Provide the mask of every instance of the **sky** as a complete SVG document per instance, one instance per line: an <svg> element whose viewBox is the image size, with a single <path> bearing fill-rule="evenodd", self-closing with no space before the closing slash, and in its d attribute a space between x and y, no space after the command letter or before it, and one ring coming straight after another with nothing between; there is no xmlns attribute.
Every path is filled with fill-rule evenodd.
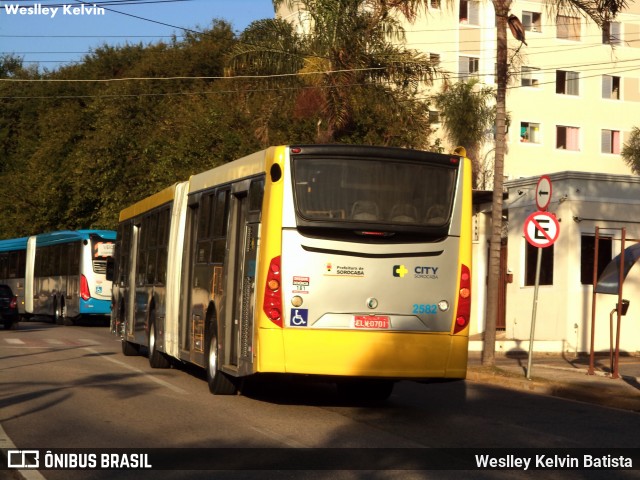
<svg viewBox="0 0 640 480"><path fill-rule="evenodd" d="M197 31L211 24L212 19L216 18L228 21L236 32L242 32L253 20L274 17L272 0L93 0L0 0L0 56L12 54L22 58L26 66L37 62L41 69L54 70L66 64L79 61L92 50L103 45L146 44L162 40L169 41L172 34L181 35L181 27ZM105 7L104 13L96 9L94 5ZM64 10L65 3L71 7ZM82 11L82 2L87 6Z"/></svg>

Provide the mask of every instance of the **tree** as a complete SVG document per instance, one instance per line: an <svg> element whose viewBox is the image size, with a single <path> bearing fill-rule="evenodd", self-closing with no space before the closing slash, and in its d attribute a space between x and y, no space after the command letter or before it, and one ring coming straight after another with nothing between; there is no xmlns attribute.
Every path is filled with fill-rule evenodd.
<svg viewBox="0 0 640 480"><path fill-rule="evenodd" d="M492 139L496 115L495 104L495 90L491 87L482 87L477 78L473 78L468 81L458 82L453 84L445 83L443 91L435 95L435 103L438 108L443 119L443 124L449 142L454 146L464 146L468 156L471 160L473 165L473 188L478 188L480 175L482 168L479 155L489 133Z"/></svg>
<svg viewBox="0 0 640 480"><path fill-rule="evenodd" d="M262 20L251 25L244 33L229 59L229 75L253 74L270 75L270 86L275 89L290 89L297 105L297 111L301 112L317 126L316 141L333 141L352 137L361 119L376 116L369 99L374 97L387 109L388 117L400 123L422 119L420 130L424 137L429 132L427 115L416 95L421 82L430 82L435 70L427 57L393 42L404 37L404 32L397 18L389 13L407 2L375 2L371 0L273 0L276 7L286 2L289 8L299 13L298 23L307 30L304 35L297 33L291 24L279 19ZM425 146L425 142L407 144L407 138L402 136L388 141L406 146ZM402 112L420 113L420 117L399 116ZM267 123L263 120L261 132L265 132ZM406 102L413 104L407 109Z"/></svg>
<svg viewBox="0 0 640 480"><path fill-rule="evenodd" d="M631 133L628 141L623 147L621 154L627 164L635 174L640 175L640 128L634 127Z"/></svg>

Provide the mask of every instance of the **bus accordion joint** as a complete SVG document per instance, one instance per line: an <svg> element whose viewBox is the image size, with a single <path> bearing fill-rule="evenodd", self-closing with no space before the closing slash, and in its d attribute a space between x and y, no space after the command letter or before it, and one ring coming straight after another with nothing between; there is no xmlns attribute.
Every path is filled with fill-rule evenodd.
<svg viewBox="0 0 640 480"><path fill-rule="evenodd" d="M463 264L461 267L461 272L459 290L457 311L456 312L453 334L457 334L466 328L469 324L471 307L471 276L469 267Z"/></svg>
<svg viewBox="0 0 640 480"><path fill-rule="evenodd" d="M268 271L264 295L263 310L269 319L275 324L280 327L283 327L282 314L282 300L280 288L281 282L281 273L280 269L281 261L281 257L277 256L271 260Z"/></svg>

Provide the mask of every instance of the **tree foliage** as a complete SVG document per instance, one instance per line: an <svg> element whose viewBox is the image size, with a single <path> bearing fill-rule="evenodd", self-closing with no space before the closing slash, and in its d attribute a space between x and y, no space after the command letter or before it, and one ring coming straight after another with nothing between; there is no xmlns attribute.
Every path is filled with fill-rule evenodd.
<svg viewBox="0 0 640 480"><path fill-rule="evenodd" d="M435 103L443 118L443 124L448 140L452 145L465 147L468 156L472 161L474 169L474 188L478 188L478 177L483 166L479 158L480 150L489 137L492 140L496 114L495 103L495 89L491 87L482 87L478 79L474 78L467 81L445 84L444 89L435 96Z"/></svg>
<svg viewBox="0 0 640 480"><path fill-rule="evenodd" d="M328 74L272 78L268 81L255 79L292 70L313 72L329 58L351 66L349 46L344 42L327 56L309 56L309 44L329 41L298 36L288 23L269 20L256 22L238 36L227 22L215 20L201 33L191 31L166 43L98 47L77 64L49 71L24 66L21 58L13 56L0 57L0 209L0 239L60 229L93 228L115 228L121 209L167 186L195 174L273 144L312 143L329 129L326 113L327 99L346 101L346 121L334 123L335 139L343 142L413 146L426 145L428 136L428 107L416 99L408 70L416 67L401 64L406 53L386 49L385 63L374 63L374 57L358 57L368 69L375 64L390 70L364 73L345 72L346 84ZM224 78L232 70L252 78ZM265 52L265 61L259 61L255 51ZM273 62L274 53L281 55L282 63ZM378 51L385 46L377 34ZM392 82L404 77L408 85ZM338 82L329 90L325 81ZM241 63L251 54L252 62Z"/></svg>
<svg viewBox="0 0 640 480"><path fill-rule="evenodd" d="M621 155L627 164L635 174L640 175L640 128L634 127L632 130L628 140L624 145L622 150Z"/></svg>

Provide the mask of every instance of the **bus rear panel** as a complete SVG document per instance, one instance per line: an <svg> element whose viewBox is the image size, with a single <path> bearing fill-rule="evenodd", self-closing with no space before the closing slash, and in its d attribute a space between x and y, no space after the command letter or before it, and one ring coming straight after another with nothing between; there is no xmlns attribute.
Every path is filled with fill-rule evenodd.
<svg viewBox="0 0 640 480"><path fill-rule="evenodd" d="M261 242L264 247L260 259L266 293L256 303L262 309L258 335L257 371L361 377L404 378L464 378L466 374L470 289L471 244L470 240L471 194L468 164L462 157L396 149L303 146L290 148L283 163L282 230L263 228ZM270 307L268 283L276 259L281 286L279 315ZM274 188L264 203L263 218L277 215L279 190Z"/></svg>

